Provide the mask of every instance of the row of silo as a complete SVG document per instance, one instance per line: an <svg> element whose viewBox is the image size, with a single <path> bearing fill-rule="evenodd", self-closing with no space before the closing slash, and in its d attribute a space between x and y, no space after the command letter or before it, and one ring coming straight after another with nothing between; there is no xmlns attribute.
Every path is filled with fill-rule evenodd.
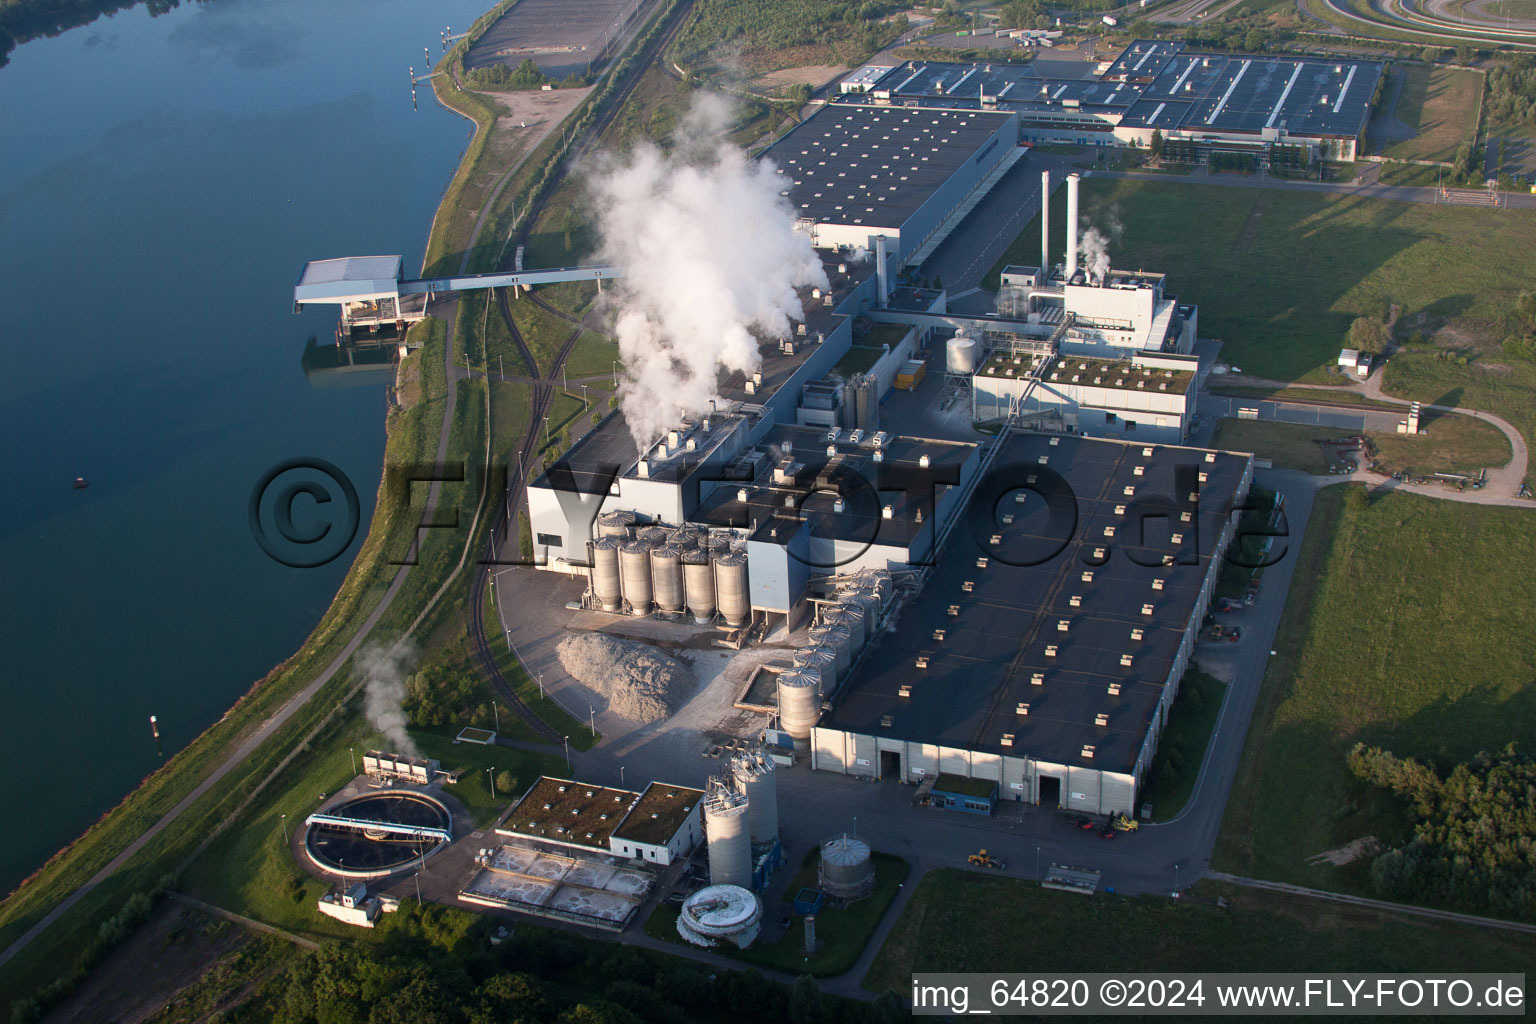
<svg viewBox="0 0 1536 1024"><path fill-rule="evenodd" d="M709 623L718 613L731 628L747 625L751 615L746 553L732 548L727 538L713 538L694 528L671 529L656 525L640 527L627 536L633 527L633 513L610 513L598 519L598 537L592 544L592 591L597 604L603 611L620 612L627 601L631 615L646 616L657 610L673 616L687 610L698 624Z"/></svg>
<svg viewBox="0 0 1536 1024"><path fill-rule="evenodd" d="M780 672L777 679L776 691L780 727L799 745L808 741L820 714L822 698L822 681L818 670L808 667L793 667Z"/></svg>

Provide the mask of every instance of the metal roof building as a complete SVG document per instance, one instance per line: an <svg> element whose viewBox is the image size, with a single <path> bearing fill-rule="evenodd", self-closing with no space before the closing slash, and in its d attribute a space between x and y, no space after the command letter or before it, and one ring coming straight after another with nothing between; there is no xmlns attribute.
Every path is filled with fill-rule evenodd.
<svg viewBox="0 0 1536 1024"><path fill-rule="evenodd" d="M941 772L998 781L1002 797L1100 813L1131 812L1185 669L1233 531L1231 509L1248 493L1253 461L1246 455L1170 446L1015 434L980 483L968 510L925 586L834 698L834 707L812 731L813 768L871 777L896 776L911 783Z"/></svg>

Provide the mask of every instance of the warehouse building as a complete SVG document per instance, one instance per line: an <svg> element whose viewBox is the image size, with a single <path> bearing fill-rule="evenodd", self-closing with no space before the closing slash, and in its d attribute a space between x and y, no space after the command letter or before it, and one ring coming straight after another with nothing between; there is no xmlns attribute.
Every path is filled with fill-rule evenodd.
<svg viewBox="0 0 1536 1024"><path fill-rule="evenodd" d="M687 856L702 838L700 807L704 795L702 790L652 781L642 793L552 777L541 777L514 806L495 834L508 839L643 860L663 867Z"/></svg>
<svg viewBox="0 0 1536 1024"><path fill-rule="evenodd" d="M1056 79L1037 76L1031 65L983 65L911 62L875 76L870 68L843 101L908 108L929 106L1012 112L1018 116L1020 141L1148 147L1155 129L1173 149L1193 160L1218 152L1248 153L1265 162L1293 147L1298 155L1355 160L1384 72L1378 61L1301 56L1226 54L1187 51L1182 41L1135 39L1097 79Z"/></svg>
<svg viewBox="0 0 1536 1024"><path fill-rule="evenodd" d="M813 768L872 778L896 777L914 784L939 774L997 782L1001 798L1098 813L1131 812L1189 659L1235 525L1232 507L1246 496L1253 472L1250 456L1196 449L1033 434L1012 434L973 496L969 513L921 592L901 610L893 627L833 696L831 709L812 730Z"/></svg>

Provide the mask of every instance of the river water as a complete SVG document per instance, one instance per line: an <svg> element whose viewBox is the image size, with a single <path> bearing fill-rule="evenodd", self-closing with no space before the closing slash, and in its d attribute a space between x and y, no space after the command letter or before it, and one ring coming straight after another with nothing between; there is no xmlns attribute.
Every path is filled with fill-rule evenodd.
<svg viewBox="0 0 1536 1024"><path fill-rule="evenodd" d="M0 78L0 330L0 431L6 459L0 522L0 712L7 780L0 795L0 895L126 794L161 761L148 722L157 714L166 756L188 743L303 640L326 609L363 537L327 566L301 571L272 562L252 539L246 506L256 481L283 460L311 455L334 463L356 484L365 528L381 471L385 398L379 374L345 387L309 383L299 363L306 336L330 340L336 314L323 308L292 315L292 286L305 259L401 252L409 275L417 272L433 212L468 137L469 123L435 106L425 85L413 113L406 70L441 54L441 27L465 28L490 0L213 0L153 18L142 7L18 48Z"/></svg>

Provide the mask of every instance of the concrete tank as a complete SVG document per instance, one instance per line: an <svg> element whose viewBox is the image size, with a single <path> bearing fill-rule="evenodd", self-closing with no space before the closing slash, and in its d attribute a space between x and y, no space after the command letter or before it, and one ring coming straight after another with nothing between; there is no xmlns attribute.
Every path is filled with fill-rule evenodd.
<svg viewBox="0 0 1536 1024"><path fill-rule="evenodd" d="M750 887L752 880L752 862L748 823L748 802L746 796L727 787L718 779L711 779L703 807L703 816L711 884Z"/></svg>
<svg viewBox="0 0 1536 1024"><path fill-rule="evenodd" d="M699 531L694 528L685 526L674 531L669 535L668 543L683 552L694 550L701 546L701 539Z"/></svg>
<svg viewBox="0 0 1536 1024"><path fill-rule="evenodd" d="M973 339L962 333L958 333L946 344L946 371L952 374L968 376L975 372L977 361L977 345Z"/></svg>
<svg viewBox="0 0 1536 1024"><path fill-rule="evenodd" d="M621 541L615 536L603 536L593 544L593 560L592 579L594 595L599 605L605 611L616 612L622 609L622 591L619 565Z"/></svg>
<svg viewBox="0 0 1536 1024"><path fill-rule="evenodd" d="M834 649L825 645L813 644L795 652L793 660L795 667L816 669L821 678L824 691L833 690L839 677L837 670L837 656Z"/></svg>
<svg viewBox="0 0 1536 1024"><path fill-rule="evenodd" d="M874 869L869 845L861 839L843 835L825 841L821 847L820 865L818 871L818 885L827 895L839 899L848 900L866 897L873 892L875 881Z"/></svg>
<svg viewBox="0 0 1536 1024"><path fill-rule="evenodd" d="M718 942L729 942L740 948L746 948L760 933L762 911L758 898L746 888L735 885L711 885L700 890L685 900L678 916L677 927L679 934L691 944L706 947L713 946Z"/></svg>
<svg viewBox="0 0 1536 1024"><path fill-rule="evenodd" d="M845 626L829 624L815 627L809 632L809 639L811 644L825 647L833 651L835 656L835 676L839 679L844 678L851 664L853 650L850 630Z"/></svg>
<svg viewBox="0 0 1536 1024"><path fill-rule="evenodd" d="M652 584L654 598L661 611L668 614L678 614L683 611L685 604L681 551L670 545L652 548L650 553Z"/></svg>
<svg viewBox="0 0 1536 1024"><path fill-rule="evenodd" d="M599 517L595 524L598 537L615 537L623 539L628 539L631 533L637 517L633 511L614 511Z"/></svg>
<svg viewBox="0 0 1536 1024"><path fill-rule="evenodd" d="M820 714L819 675L795 667L780 673L777 680L777 698L781 729L786 732L796 741L808 741Z"/></svg>
<svg viewBox="0 0 1536 1024"><path fill-rule="evenodd" d="M620 547L619 558L621 579L624 599L629 603L632 615L639 616L649 615L652 610L653 595L649 554L650 546L640 541L632 541Z"/></svg>
<svg viewBox="0 0 1536 1024"><path fill-rule="evenodd" d="M707 551L698 548L683 553L682 566L686 604L697 624L708 624L713 618L717 608L714 574Z"/></svg>
<svg viewBox="0 0 1536 1024"><path fill-rule="evenodd" d="M716 558L714 562L717 605L728 626L737 627L745 626L749 622L751 613L748 585L748 565L746 556L740 552L731 551Z"/></svg>
<svg viewBox="0 0 1536 1024"><path fill-rule="evenodd" d="M778 838L776 783L773 760L760 751L752 751L736 755L731 762L731 771L738 791L747 797L750 841L754 845L769 843Z"/></svg>

